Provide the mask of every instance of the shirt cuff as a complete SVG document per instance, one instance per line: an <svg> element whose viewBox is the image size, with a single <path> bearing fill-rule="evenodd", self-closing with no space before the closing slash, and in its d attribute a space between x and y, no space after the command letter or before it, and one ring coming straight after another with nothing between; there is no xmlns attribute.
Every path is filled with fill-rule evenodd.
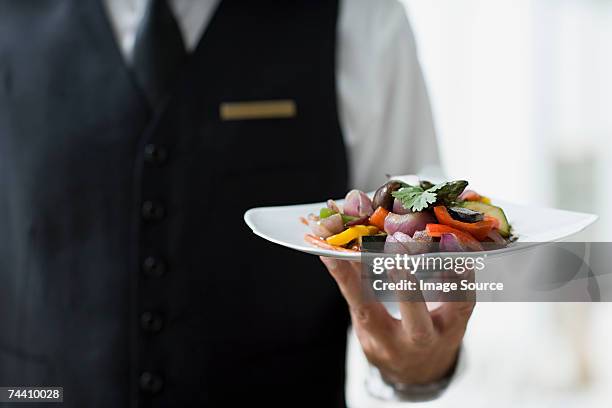
<svg viewBox="0 0 612 408"><path fill-rule="evenodd" d="M391 384L385 381L377 368L371 365L366 380L366 389L369 394L375 398L387 401L414 402L419 402L430 401L439 398L453 381L464 371L464 360L463 356L464 352L461 348L458 353L457 360L451 373L446 377L438 381L431 383L422 385L408 384Z"/></svg>

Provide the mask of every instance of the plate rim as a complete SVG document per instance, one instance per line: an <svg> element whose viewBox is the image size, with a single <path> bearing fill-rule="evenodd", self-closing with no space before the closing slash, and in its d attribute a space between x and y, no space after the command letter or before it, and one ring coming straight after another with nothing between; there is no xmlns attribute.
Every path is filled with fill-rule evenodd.
<svg viewBox="0 0 612 408"><path fill-rule="evenodd" d="M594 223L599 219L599 215L590 213L580 212L554 208L550 207L530 206L521 204L515 204L505 200L494 200L502 206L509 205L516 207L531 208L539 210L560 212L585 217L583 222L572 224L562 233L550 240L537 242L527 242L531 244L514 250L509 247L497 250L472 252L444 252L426 253L425 256L430 257L439 256L443 254L446 256L456 256L462 254L469 254L472 256L487 254L487 257L498 257L515 252L520 249L525 249L539 244L563 241L583 231ZM308 247L306 242L301 246L276 239L259 231L254 224L253 219L253 214L257 212L278 210L299 207L325 206L327 202L315 202L299 204L274 206L256 207L248 209L243 216L244 221L254 234L261 238L277 245L304 253L316 256L320 256L343 260L351 260L355 261L361 259L361 252L349 253L351 252L343 252L314 247ZM312 248L312 251L306 251L302 248ZM521 242L519 233L517 242ZM334 201L341 202L344 200L339 199Z"/></svg>

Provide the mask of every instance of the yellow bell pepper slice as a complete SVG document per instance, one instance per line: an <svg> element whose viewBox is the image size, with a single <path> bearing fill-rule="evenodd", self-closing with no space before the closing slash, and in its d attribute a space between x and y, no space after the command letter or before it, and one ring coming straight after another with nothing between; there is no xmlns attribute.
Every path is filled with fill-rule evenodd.
<svg viewBox="0 0 612 408"><path fill-rule="evenodd" d="M480 200L479 201L486 204L491 205L491 199L489 197L481 196Z"/></svg>
<svg viewBox="0 0 612 408"><path fill-rule="evenodd" d="M341 246L345 245L358 238L362 236L376 235L379 229L373 226L358 225L349 228L341 233L332 236L326 239L327 243L336 246Z"/></svg>

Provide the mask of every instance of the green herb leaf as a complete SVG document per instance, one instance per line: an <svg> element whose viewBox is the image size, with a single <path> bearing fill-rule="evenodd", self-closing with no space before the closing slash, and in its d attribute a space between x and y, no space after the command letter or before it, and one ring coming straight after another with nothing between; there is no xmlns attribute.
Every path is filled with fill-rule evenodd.
<svg viewBox="0 0 612 408"><path fill-rule="evenodd" d="M458 180L460 181L455 181L443 183L437 185L429 189L428 191L432 191L437 193L438 198L438 202L445 204L451 204L457 201L460 194L464 191L468 184L468 182L463 180Z"/></svg>
<svg viewBox="0 0 612 408"><path fill-rule="evenodd" d="M434 204L440 204L449 205L455 202L468 185L467 181L455 181L451 182L447 182L435 185L425 190L422 186L406 186L392 193L393 197L397 198L405 209L415 212L420 212Z"/></svg>
<svg viewBox="0 0 612 408"><path fill-rule="evenodd" d="M421 211L429 206L429 204L433 204L436 200L437 196L435 193L423 190L420 186L406 186L392 193L393 197L397 198L402 204L404 208L416 212Z"/></svg>

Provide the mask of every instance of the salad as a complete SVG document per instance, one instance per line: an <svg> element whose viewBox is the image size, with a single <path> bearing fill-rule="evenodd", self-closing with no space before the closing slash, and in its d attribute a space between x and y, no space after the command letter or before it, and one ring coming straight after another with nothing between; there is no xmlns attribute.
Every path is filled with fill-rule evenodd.
<svg viewBox="0 0 612 408"><path fill-rule="evenodd" d="M372 199L363 191L353 190L347 194L343 206L332 200L317 214L311 214L301 220L313 231L305 237L306 241L318 247L342 251L362 251L367 242L384 244L384 252L423 253L434 247L444 252L465 252L504 247L512 241L512 229L502 208L492 204L490 199L471 190L467 190L468 182L461 180L436 184L421 180L415 186L399 180L390 180L377 190Z"/></svg>

